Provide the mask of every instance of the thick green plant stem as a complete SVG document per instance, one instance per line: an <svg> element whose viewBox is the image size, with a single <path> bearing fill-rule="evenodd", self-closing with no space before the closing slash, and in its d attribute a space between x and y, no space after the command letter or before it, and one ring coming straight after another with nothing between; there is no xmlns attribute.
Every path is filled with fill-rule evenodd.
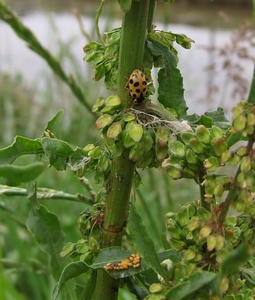
<svg viewBox="0 0 255 300"><path fill-rule="evenodd" d="M127 214L128 206L135 168L135 164L129 160L129 150L125 149L120 157L113 157L112 167L110 177L106 189L106 193L104 217L104 221L102 233L102 247L120 246L124 229L127 219ZM133 1L132 6L130 11L124 15L120 43L118 79L118 85L117 89L124 108L132 105L125 87L127 78L134 69L142 67L145 41L147 30L147 19L150 0L142 0L138 2ZM118 296L118 280L112 278L104 269L98 270L96 286L93 300L115 300Z"/></svg>
<svg viewBox="0 0 255 300"><path fill-rule="evenodd" d="M124 107L131 106L130 100L127 92L125 88L127 80L133 70L142 68L145 43L145 40L147 32L147 25L149 5L150 1L146 0L142 0L138 2L133 1L131 9L128 13L125 14L122 25L122 31L120 43L119 63L118 78L118 94L122 101Z"/></svg>

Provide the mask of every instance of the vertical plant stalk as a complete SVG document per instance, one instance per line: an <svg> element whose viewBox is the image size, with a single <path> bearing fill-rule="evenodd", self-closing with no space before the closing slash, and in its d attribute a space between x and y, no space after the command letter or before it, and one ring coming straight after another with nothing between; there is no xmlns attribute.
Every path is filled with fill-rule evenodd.
<svg viewBox="0 0 255 300"><path fill-rule="evenodd" d="M204 176L208 175L207 174L206 171L204 167L202 167L198 172L198 179L199 183L200 195L201 206L209 211L211 211L211 208L210 203L206 202L205 197L205 188L203 184L202 184L204 180Z"/></svg>
<svg viewBox="0 0 255 300"><path fill-rule="evenodd" d="M120 157L114 156L109 180L106 189L105 207L104 216L104 223L102 233L102 247L121 246L123 232L126 222L128 206L135 168L135 164L129 160L129 150L125 149ZM124 108L131 106L130 100L127 92L125 88L127 79L126 79L135 68L141 68L143 61L144 47L147 30L147 19L150 0L142 0L138 2L133 1L130 11L124 15L121 34L119 58L118 81L117 91ZM113 278L103 269L97 271L97 280L93 300L115 300L118 296L118 280Z"/></svg>

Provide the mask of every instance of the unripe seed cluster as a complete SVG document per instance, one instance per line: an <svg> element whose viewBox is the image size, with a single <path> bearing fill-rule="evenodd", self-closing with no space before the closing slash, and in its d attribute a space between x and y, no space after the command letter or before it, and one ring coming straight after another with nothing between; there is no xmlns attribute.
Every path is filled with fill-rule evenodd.
<svg viewBox="0 0 255 300"><path fill-rule="evenodd" d="M241 132L243 136L250 136L254 134L255 120L255 107L253 103L249 103L245 101L241 101L232 109L233 115L233 131L236 132Z"/></svg>
<svg viewBox="0 0 255 300"><path fill-rule="evenodd" d="M212 213L201 207L198 201L194 202L190 202L180 208L178 212L167 219L167 229L170 236L169 242L171 248L182 253L183 260L180 262L189 268L175 269L179 277L190 275L189 271L193 273L192 266L197 267L198 266L202 268L205 266L209 265L216 270L218 270L220 263L226 255L238 245L243 238L241 237L242 230L237 223L238 217L228 217L224 223L224 227L218 226L217 221L217 209L220 210L220 206L216 205L215 208L216 211Z"/></svg>

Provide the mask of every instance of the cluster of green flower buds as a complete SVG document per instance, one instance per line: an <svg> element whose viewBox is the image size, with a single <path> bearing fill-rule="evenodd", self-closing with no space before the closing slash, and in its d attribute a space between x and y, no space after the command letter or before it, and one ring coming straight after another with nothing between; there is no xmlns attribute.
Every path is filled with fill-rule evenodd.
<svg viewBox="0 0 255 300"><path fill-rule="evenodd" d="M242 133L243 136L250 136L254 134L255 122L255 106L253 103L249 103L245 101L241 101L232 109L233 115L233 131Z"/></svg>
<svg viewBox="0 0 255 300"><path fill-rule="evenodd" d="M79 230L83 237L83 238L79 240L75 243L70 242L65 245L60 254L62 258L68 255L72 258L79 257L80 260L90 264L94 258L95 258L99 251L99 242L101 233L101 229L103 222L104 212L102 204L94 205L94 210L91 212L87 209L81 213L79 217L77 222Z"/></svg>
<svg viewBox="0 0 255 300"><path fill-rule="evenodd" d="M96 42L91 42L84 46L83 50L86 54L84 60L87 62L94 62L95 74L94 80L98 81L105 76L105 82L107 89L116 87L117 74L118 68L118 58L119 48L120 32L120 28L117 28L105 34L106 38L104 44L100 44Z"/></svg>
<svg viewBox="0 0 255 300"><path fill-rule="evenodd" d="M171 248L182 253L183 260L180 263L185 267L181 268L176 268L175 275L179 278L191 274L198 266L202 268L205 266L209 265L217 271L220 263L226 255L236 247L240 241L241 229L236 224L236 217L228 217L225 222L223 228L217 224L217 214L216 210L221 208L214 207L216 212L212 213L201 207L198 201L196 202L190 202L180 208L176 214L168 213L167 224L167 229L170 236L169 242Z"/></svg>
<svg viewBox="0 0 255 300"><path fill-rule="evenodd" d="M242 214L237 217L237 225L240 229L241 231L240 240L247 242L255 246L255 216L249 215L251 214ZM253 212L255 209L255 207L253 207Z"/></svg>
<svg viewBox="0 0 255 300"><path fill-rule="evenodd" d="M164 161L163 166L167 172L173 179L186 178L193 178L196 176L196 172L203 167L207 170L212 172L218 169L221 163L221 155L229 148L226 142L221 128L213 125L210 129L202 125L198 125L195 132L189 131L182 131L180 134L178 139L171 139L168 143L168 147L169 157Z"/></svg>
<svg viewBox="0 0 255 300"><path fill-rule="evenodd" d="M131 161L136 163L138 168L155 167L159 167L168 154L168 140L171 133L168 127L157 126L153 127L149 125L155 120L155 117L133 109L129 109L114 115L106 113L97 119L96 124L97 128L100 129L109 149L113 151L117 155L121 155L124 149L129 149L129 158ZM112 99L114 97L108 97Z"/></svg>
<svg viewBox="0 0 255 300"><path fill-rule="evenodd" d="M95 146L94 144L89 144L82 149L78 147L69 158L67 163L70 169L76 172L77 176L82 177L88 170L92 170L95 172L94 179L96 183L101 183L107 180L110 169L111 163L111 156L108 150L103 148L99 146Z"/></svg>
<svg viewBox="0 0 255 300"><path fill-rule="evenodd" d="M80 261L86 262L87 264L91 264L93 260L97 255L99 251L99 245L96 238L92 237L90 237L87 239L84 238L79 240L75 243L71 243L71 242L67 243L63 248L60 254L61 258L62 257L70 256L72 258L79 257Z"/></svg>

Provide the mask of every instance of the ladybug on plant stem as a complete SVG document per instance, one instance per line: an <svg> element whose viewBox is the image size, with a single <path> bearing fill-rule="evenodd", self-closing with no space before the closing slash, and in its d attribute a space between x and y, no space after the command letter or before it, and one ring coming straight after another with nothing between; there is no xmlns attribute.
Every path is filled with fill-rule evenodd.
<svg viewBox="0 0 255 300"><path fill-rule="evenodd" d="M147 86L148 80L143 71L136 69L131 73L131 74L126 85L126 87L128 90L128 94L133 98L134 102L134 103L138 105L142 103L147 95L148 89L148 84Z"/></svg>

